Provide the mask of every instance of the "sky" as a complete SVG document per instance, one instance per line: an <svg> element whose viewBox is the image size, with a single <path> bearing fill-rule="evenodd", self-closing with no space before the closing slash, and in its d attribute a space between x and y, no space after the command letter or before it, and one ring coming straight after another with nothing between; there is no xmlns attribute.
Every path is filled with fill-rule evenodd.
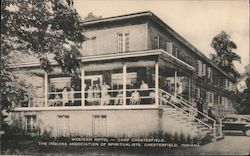
<svg viewBox="0 0 250 156"><path fill-rule="evenodd" d="M151 11L173 29L208 57L210 53L215 53L214 49L212 49L210 45L212 38L218 34L223 30L231 36L231 40L235 42L238 47L235 52L241 56L241 64L236 62L235 65L240 73L244 73L244 68L249 62L249 50L250 52L249 43L249 2L246 0L202 0L204 1L195 0L132 0L74 0L74 6L77 11L83 18L86 17L89 12L93 12L95 16L109 17L143 11Z"/></svg>

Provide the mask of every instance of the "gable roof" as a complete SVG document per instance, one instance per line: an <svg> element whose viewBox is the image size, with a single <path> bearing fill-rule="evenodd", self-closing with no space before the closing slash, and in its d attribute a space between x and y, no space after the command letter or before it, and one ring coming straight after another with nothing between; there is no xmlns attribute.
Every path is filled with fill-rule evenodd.
<svg viewBox="0 0 250 156"><path fill-rule="evenodd" d="M146 17L150 19L154 22L161 26L164 30L171 34L172 36L178 40L185 46L191 50L193 52L199 56L213 67L223 74L224 75L233 81L236 82L235 78L232 76L228 74L220 68L207 57L200 51L194 46L185 39L179 34L175 31L163 21L153 13L150 11L144 11L142 12L138 12L130 14L120 15L121 16L116 16L105 18L83 22L83 26L95 25L96 24L112 22L129 19L135 18Z"/></svg>

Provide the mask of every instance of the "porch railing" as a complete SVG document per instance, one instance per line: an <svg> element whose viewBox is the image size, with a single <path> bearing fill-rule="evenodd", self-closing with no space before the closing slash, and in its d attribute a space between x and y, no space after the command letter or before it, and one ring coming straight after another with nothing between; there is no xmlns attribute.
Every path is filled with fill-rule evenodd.
<svg viewBox="0 0 250 156"><path fill-rule="evenodd" d="M113 90L90 90L84 91L84 99L82 96L82 92L80 91L75 91L69 92L70 96L66 97L68 98L63 97L63 92L48 92L47 106L45 105L46 101L44 98L40 98L35 100L30 100L27 104L23 105L21 104L17 107L57 107L78 106L111 106L111 105L115 106L120 105L151 105L155 104L156 97L155 94L155 88L149 88L147 89L126 89L126 95L125 97L123 93L124 91L123 89ZM126 101L125 103L123 102Z"/></svg>

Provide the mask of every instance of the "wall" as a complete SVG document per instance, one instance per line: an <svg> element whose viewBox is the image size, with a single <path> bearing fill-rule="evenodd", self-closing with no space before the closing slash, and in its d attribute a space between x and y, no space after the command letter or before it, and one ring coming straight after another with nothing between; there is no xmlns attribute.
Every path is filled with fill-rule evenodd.
<svg viewBox="0 0 250 156"><path fill-rule="evenodd" d="M67 111L48 111L26 112L16 112L11 114L12 124L17 124L17 120L23 129L24 128L25 122L25 115L37 115L37 123L41 129L41 134L45 132L45 131L53 136L57 135L57 124L58 115L70 115L70 133L73 135L92 136L92 125L93 115L107 115L107 136L118 137L124 136L129 137L138 137L148 135L151 133L158 133L158 110L151 109L153 110L97 110Z"/></svg>
<svg viewBox="0 0 250 156"><path fill-rule="evenodd" d="M120 26L119 24L115 24L111 26L97 29L90 29L86 28L85 35L86 37L91 38L96 37L95 49L90 52L88 52L84 55L95 55L106 54L117 53L117 42L118 44L117 37L118 33L129 33L129 51L135 51L146 50L146 24L144 23L140 23L132 25L133 24L127 23L124 25Z"/></svg>

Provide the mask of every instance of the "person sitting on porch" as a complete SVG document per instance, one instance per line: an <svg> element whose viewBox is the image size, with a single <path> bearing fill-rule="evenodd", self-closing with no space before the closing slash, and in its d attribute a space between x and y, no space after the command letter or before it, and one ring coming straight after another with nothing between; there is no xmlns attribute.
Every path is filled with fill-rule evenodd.
<svg viewBox="0 0 250 156"><path fill-rule="evenodd" d="M108 89L110 89L110 86L106 84L106 82L104 80L102 87L101 85L101 89L102 97L104 94L105 96L107 92L108 94Z"/></svg>
<svg viewBox="0 0 250 156"><path fill-rule="evenodd" d="M141 82L140 89L143 90L148 90L148 84L147 84L142 80Z"/></svg>
<svg viewBox="0 0 250 156"><path fill-rule="evenodd" d="M174 95L175 91L175 87L174 83L171 83L170 88L170 94L173 95Z"/></svg>
<svg viewBox="0 0 250 156"><path fill-rule="evenodd" d="M70 92L69 90L68 95L70 105L73 105L74 103L74 90L71 86Z"/></svg>
<svg viewBox="0 0 250 156"><path fill-rule="evenodd" d="M94 101L93 92L93 87L91 86L90 85L87 91L87 101L89 105L92 105Z"/></svg>
<svg viewBox="0 0 250 156"><path fill-rule="evenodd" d="M65 106L69 101L69 99L67 87L64 87L63 91L62 92L63 106Z"/></svg>
<svg viewBox="0 0 250 156"><path fill-rule="evenodd" d="M56 94L55 99L54 107L55 106L61 106L62 105L61 98L58 94Z"/></svg>
<svg viewBox="0 0 250 156"><path fill-rule="evenodd" d="M131 94L130 101L131 106L132 105L135 105L140 103L140 97L139 99L140 96L138 91L137 90L133 90L135 91Z"/></svg>
<svg viewBox="0 0 250 156"><path fill-rule="evenodd" d="M147 98L146 100L145 98L149 95L148 89L148 87L149 89L148 84L146 84L142 79L140 89L141 91L140 92L141 98L142 96L141 102L144 104L148 102Z"/></svg>
<svg viewBox="0 0 250 156"><path fill-rule="evenodd" d="M149 96L151 99L150 100L151 104L155 103L155 97L156 99L155 92L153 91L151 91L149 95Z"/></svg>
<svg viewBox="0 0 250 156"><path fill-rule="evenodd" d="M122 105L123 103L123 95L121 91L119 91L116 97L114 104L117 105Z"/></svg>
<svg viewBox="0 0 250 156"><path fill-rule="evenodd" d="M101 90L99 84L96 84L94 88L94 98L95 100L94 101L95 105L99 105L101 100L100 97L101 99L100 93L101 95Z"/></svg>
<svg viewBox="0 0 250 156"><path fill-rule="evenodd" d="M110 96L106 91L105 95L102 95L102 105L110 105Z"/></svg>

